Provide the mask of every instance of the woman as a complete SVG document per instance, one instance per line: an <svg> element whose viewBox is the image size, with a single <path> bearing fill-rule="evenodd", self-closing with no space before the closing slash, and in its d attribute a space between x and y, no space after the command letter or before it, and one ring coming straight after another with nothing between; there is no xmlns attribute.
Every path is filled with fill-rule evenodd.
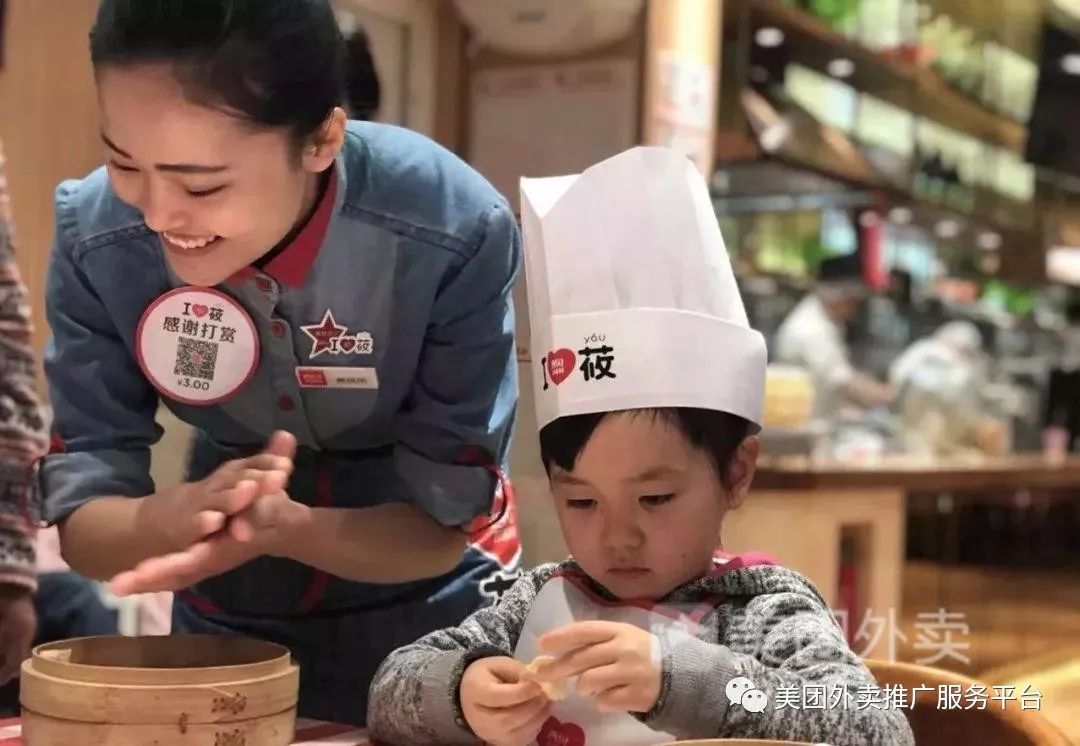
<svg viewBox="0 0 1080 746"><path fill-rule="evenodd" d="M47 519L60 525L65 557L78 572L112 581L117 593L181 589L174 610L175 631L252 635L287 644L301 663L301 715L343 722L362 723L370 677L387 651L464 617L496 588L517 558L512 506L498 486L517 400L510 294L520 258L518 231L504 199L457 158L417 134L383 125L347 121L342 109L345 48L327 0L176 0L103 0L91 36L106 165L85 178L60 184L56 195L57 235L47 282L47 310L53 334L45 359L55 413L54 449L41 466ZM161 435L153 417L159 400L195 428L187 484L154 487L149 475L150 446Z"/></svg>
<svg viewBox="0 0 1080 746"><path fill-rule="evenodd" d="M34 496L31 490L34 461L45 445L45 425L35 383L36 360L31 342L32 329L26 290L17 261L3 148L0 142L0 708L1 712L17 712L17 686L4 686L18 678L22 661L28 656L38 626L34 593L37 582L34 527L37 505L26 498Z"/></svg>

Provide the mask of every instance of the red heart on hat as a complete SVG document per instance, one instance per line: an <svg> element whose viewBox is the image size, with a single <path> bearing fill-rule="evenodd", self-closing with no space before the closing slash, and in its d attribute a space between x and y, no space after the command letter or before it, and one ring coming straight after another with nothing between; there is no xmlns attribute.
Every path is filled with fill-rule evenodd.
<svg viewBox="0 0 1080 746"><path fill-rule="evenodd" d="M339 340L339 346L343 352L350 353L356 346L357 342L355 338L351 337L346 337Z"/></svg>
<svg viewBox="0 0 1080 746"><path fill-rule="evenodd" d="M574 723L563 723L554 717L550 717L544 724L537 738L538 746L584 746L586 742L584 730Z"/></svg>
<svg viewBox="0 0 1080 746"><path fill-rule="evenodd" d="M207 306L202 304L194 304L192 307L192 311L196 317L200 318L206 315L209 310Z"/></svg>
<svg viewBox="0 0 1080 746"><path fill-rule="evenodd" d="M568 378L573 371L576 359L575 355L571 349L563 348L552 352L548 355L547 360L548 373L553 383L558 385Z"/></svg>

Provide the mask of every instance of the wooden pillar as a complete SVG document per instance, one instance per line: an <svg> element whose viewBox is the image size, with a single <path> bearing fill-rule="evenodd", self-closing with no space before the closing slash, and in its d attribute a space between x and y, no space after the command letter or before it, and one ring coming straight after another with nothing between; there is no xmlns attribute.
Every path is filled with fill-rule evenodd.
<svg viewBox="0 0 1080 746"><path fill-rule="evenodd" d="M706 175L712 171L714 137L716 128L722 31L723 0L649 0L647 7L643 118L642 123L643 143L668 146L684 151Z"/></svg>
<svg viewBox="0 0 1080 746"><path fill-rule="evenodd" d="M723 550L735 554L762 550L777 559L781 564L802 574L811 581L834 612L842 609L841 572L841 542L846 538L853 540L857 556L855 563L855 608L845 621L854 632L864 631L866 636L855 645L857 652L871 658L887 659L898 654L897 640L893 635L902 616L902 576L904 564L906 497L902 489L884 487L872 489L827 489L778 491L768 490L752 491L743 505L727 514L721 534Z"/></svg>
<svg viewBox="0 0 1080 746"><path fill-rule="evenodd" d="M438 83L435 89L435 124L433 138L442 145L460 155L464 155L465 99L467 94L466 57L467 32L450 2L439 2L436 6L436 30L437 46L435 54Z"/></svg>
<svg viewBox="0 0 1080 746"><path fill-rule="evenodd" d="M35 330L33 342L40 354L48 335L44 315L44 281L54 229L53 191L62 179L84 176L102 161L96 100L89 57L88 35L99 0L63 0L62 4L37 0L10 0L7 4L4 65L0 73L0 134L7 160L7 171L14 223L17 258L28 290Z"/></svg>

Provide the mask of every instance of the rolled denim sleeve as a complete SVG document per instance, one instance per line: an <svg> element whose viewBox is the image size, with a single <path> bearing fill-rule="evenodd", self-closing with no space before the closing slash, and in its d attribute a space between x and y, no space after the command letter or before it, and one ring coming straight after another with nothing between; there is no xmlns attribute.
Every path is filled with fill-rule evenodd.
<svg viewBox="0 0 1080 746"><path fill-rule="evenodd" d="M158 397L142 373L91 282L76 260L79 232L75 203L78 185L65 182L56 191L56 231L46 281L46 314L52 333L46 348L44 364L53 410L53 449L41 462L40 476L45 521L56 523L87 502L99 496L145 496L155 491L150 474L150 446L160 438L161 430L154 420Z"/></svg>
<svg viewBox="0 0 1080 746"><path fill-rule="evenodd" d="M444 526L463 526L491 509L498 483L489 466L505 468L518 396L511 289L518 272L521 258L520 236L514 216L505 202L498 202L481 219L475 251L445 283L435 301L408 409L399 415L397 443L393 458L396 473L407 485L411 500Z"/></svg>

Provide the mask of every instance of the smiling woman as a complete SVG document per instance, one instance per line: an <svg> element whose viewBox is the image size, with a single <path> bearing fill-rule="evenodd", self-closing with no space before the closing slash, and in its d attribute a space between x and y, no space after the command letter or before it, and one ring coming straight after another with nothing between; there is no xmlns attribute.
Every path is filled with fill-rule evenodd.
<svg viewBox="0 0 1080 746"><path fill-rule="evenodd" d="M51 331L45 365L54 409L54 447L40 469L47 520L60 525L64 556L76 571L112 582L115 593L176 590L173 631L254 636L288 645L301 666L301 716L362 724L371 675L389 650L460 618L487 601L486 580L512 575L519 551L503 468L517 396L510 291L521 259L517 226L504 198L458 158L417 134L380 124L347 121L344 111L344 47L329 0L102 0L91 38L105 165L82 179L64 182L56 190L56 234L46 290ZM154 418L159 400L195 430L185 483L155 486L149 475L150 448L161 435Z"/></svg>
<svg viewBox="0 0 1080 746"><path fill-rule="evenodd" d="M340 107L345 75L344 49L336 25L328 27L318 13L299 13L292 3L273 4L259 13L246 13L245 35L227 33L239 25L229 15L246 3L209 3L197 13L185 12L183 4L156 8L133 3L105 3L91 38L91 54L96 73L110 181L119 198L141 211L148 226L161 235L173 270L186 282L213 286L258 258L306 221L327 183L329 170L342 144L346 117ZM173 27L160 34L139 34L142 28L172 22Z"/></svg>

